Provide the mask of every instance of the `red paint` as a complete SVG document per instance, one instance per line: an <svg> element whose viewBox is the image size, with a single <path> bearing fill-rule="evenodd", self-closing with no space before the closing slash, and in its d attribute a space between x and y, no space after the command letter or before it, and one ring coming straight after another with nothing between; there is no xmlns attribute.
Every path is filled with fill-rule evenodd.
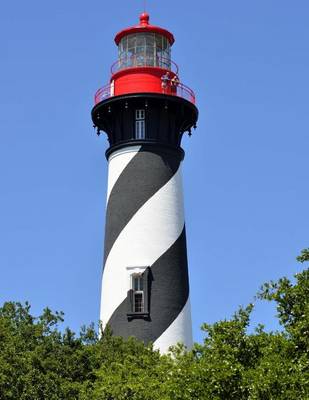
<svg viewBox="0 0 309 400"><path fill-rule="evenodd" d="M195 95L193 91L182 83L177 84L177 86L169 86L165 89L160 86L149 78L149 76L144 76L140 75L138 85L133 87L132 82L127 81L123 81L120 85L116 90L118 95L126 94L131 93L144 93L146 92L144 88L147 87L147 92L160 94L173 95L182 98L195 104ZM95 95L95 105L106 99L115 96L113 85L111 82L110 84L106 85L98 90Z"/></svg>
<svg viewBox="0 0 309 400"><path fill-rule="evenodd" d="M160 68L152 67L135 67L122 70L113 76L114 84L114 95L120 95L128 93L145 92L158 93L162 93L162 82L161 77L167 72L169 72L171 80L175 75L175 73ZM168 85L166 92L167 95L172 91L171 86L172 85Z"/></svg>
<svg viewBox="0 0 309 400"><path fill-rule="evenodd" d="M147 57L140 59L140 57L133 56L126 60L119 60L113 64L111 70L112 76L109 84L98 90L95 96L95 105L109 97L135 93L154 93L172 95L183 98L195 104L195 96L193 91L178 80L178 66L173 62L162 58L156 60L156 66L151 66L147 65ZM118 46L120 40L127 35L138 32L154 32L159 33L168 38L171 45L174 43L174 37L170 32L162 28L154 26L149 24L149 16L146 12L140 15L140 21L139 25L123 30L116 35L115 41ZM165 86L162 82L162 78L167 72L169 75L169 80ZM176 76L177 82L172 83L171 80Z"/></svg>
<svg viewBox="0 0 309 400"><path fill-rule="evenodd" d="M140 17L140 22L138 25L131 27L125 29L116 34L115 39L116 44L118 45L120 41L123 37L133 33L146 32L153 33L157 33L162 35L166 37L169 41L171 45L173 44L175 40L173 34L165 29L163 28L152 25L149 24L149 15L146 13L142 13Z"/></svg>

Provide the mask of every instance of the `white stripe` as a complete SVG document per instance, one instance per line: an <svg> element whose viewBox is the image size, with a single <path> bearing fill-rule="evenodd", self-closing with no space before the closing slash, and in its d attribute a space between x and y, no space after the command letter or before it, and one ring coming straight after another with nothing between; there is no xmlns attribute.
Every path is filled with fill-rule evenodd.
<svg viewBox="0 0 309 400"><path fill-rule="evenodd" d="M191 311L190 300L188 297L187 302L181 312L173 322L154 343L154 348L159 349L161 353L167 353L169 348L174 345L180 340L187 348L189 350L193 347L192 332Z"/></svg>
<svg viewBox="0 0 309 400"><path fill-rule="evenodd" d="M103 275L102 287L101 320L104 327L117 307L124 301L130 288L129 269L126 267L137 266L150 266L179 238L184 226L184 218L182 184L181 170L180 167L173 177L141 207L121 232L114 244L107 258Z"/></svg>
<svg viewBox="0 0 309 400"><path fill-rule="evenodd" d="M108 177L107 198L107 203L112 189L122 172L135 155L137 154L141 147L142 146L130 146L132 147L127 147L114 152L111 154L108 160L109 165L108 172Z"/></svg>

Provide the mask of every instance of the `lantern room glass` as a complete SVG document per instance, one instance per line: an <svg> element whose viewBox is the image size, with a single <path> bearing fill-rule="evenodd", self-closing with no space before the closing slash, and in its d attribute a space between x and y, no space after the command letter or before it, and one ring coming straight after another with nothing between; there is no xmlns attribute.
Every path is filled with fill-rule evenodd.
<svg viewBox="0 0 309 400"><path fill-rule="evenodd" d="M134 33L123 37L119 43L118 50L118 70L131 67L142 66L147 66L158 67L167 69L171 69L171 47L168 39L164 36L157 33Z"/></svg>

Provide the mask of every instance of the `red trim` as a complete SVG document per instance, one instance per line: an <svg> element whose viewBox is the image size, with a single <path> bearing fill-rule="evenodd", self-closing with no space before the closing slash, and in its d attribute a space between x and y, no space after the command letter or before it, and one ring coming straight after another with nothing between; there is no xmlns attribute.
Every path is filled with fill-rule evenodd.
<svg viewBox="0 0 309 400"><path fill-rule="evenodd" d="M173 44L175 40L173 34L167 30L163 28L149 24L149 15L145 13L143 13L140 17L140 21L139 25L127 28L117 33L114 40L117 46L122 38L130 34L134 33L151 32L160 34L164 36L169 40L171 46Z"/></svg>

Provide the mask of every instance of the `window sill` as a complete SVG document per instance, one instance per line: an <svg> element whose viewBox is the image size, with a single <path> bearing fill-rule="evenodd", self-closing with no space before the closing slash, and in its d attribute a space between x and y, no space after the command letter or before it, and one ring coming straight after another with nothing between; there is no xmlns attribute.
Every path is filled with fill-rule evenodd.
<svg viewBox="0 0 309 400"><path fill-rule="evenodd" d="M149 319L150 317L150 316L149 312L129 312L131 313L127 313L127 316L129 321L133 319Z"/></svg>

